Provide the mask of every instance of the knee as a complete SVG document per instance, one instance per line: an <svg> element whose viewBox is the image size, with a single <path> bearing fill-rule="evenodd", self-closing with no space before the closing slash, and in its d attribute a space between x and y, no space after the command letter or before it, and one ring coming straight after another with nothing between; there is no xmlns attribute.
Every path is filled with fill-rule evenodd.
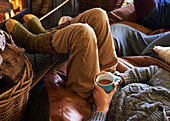
<svg viewBox="0 0 170 121"><path fill-rule="evenodd" d="M111 28L115 29L119 29L117 28L122 29L126 29L130 27L124 24L118 23L115 24L113 24L112 23Z"/></svg>
<svg viewBox="0 0 170 121"><path fill-rule="evenodd" d="M97 43L97 41L95 33L92 27L87 24L78 23L76 24L75 25L74 29L75 31L77 39L76 37L75 41L77 41L79 43L83 43L84 45L88 45L87 44L92 42Z"/></svg>
<svg viewBox="0 0 170 121"><path fill-rule="evenodd" d="M116 34L122 34L133 33L133 31L135 31L133 28L127 25L123 24L112 24L110 28L111 28L111 33L115 35Z"/></svg>
<svg viewBox="0 0 170 121"><path fill-rule="evenodd" d="M98 21L103 19L107 19L108 17L106 11L100 8L93 8L92 11L94 13L94 17L97 18Z"/></svg>

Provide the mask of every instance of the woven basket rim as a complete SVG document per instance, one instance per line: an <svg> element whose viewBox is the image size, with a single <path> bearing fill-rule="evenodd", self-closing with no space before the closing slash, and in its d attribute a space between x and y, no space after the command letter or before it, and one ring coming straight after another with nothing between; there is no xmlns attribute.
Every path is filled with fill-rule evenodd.
<svg viewBox="0 0 170 121"><path fill-rule="evenodd" d="M25 63L24 71L22 72L21 77L18 83L9 89L4 92L0 94L0 120L2 121L13 120L18 121L22 119L24 115L25 110L29 96L30 86L32 84L33 76L33 72L32 65L26 55L24 55ZM12 39L11 35L7 34L4 30L3 32L12 45L17 47Z"/></svg>
<svg viewBox="0 0 170 121"><path fill-rule="evenodd" d="M25 73L24 72L23 76L19 82L11 88L1 94L0 95L0 104L1 102L1 98L6 95L6 94L11 92L14 88L19 88L20 85L21 87L21 80L22 80L24 76L26 77L27 73L28 69L27 71L28 67L29 69L31 72L31 73L30 77L28 77L26 78L30 78L28 80L24 79L25 80L24 83L22 83L23 84L29 84L30 86L30 81L32 83L33 76L33 72L32 67L27 57L25 55L25 62L27 63L25 67L25 71L24 69ZM23 86L23 88L24 88L24 87Z"/></svg>
<svg viewBox="0 0 170 121"><path fill-rule="evenodd" d="M5 92L0 95L0 120L4 121L9 120L17 120L17 121L21 119L24 115L24 113L28 99L29 95L30 85L32 84L33 74L32 66L25 54L25 63L26 61L25 68L25 72L27 72L23 74L24 80L22 77L21 79L17 84ZM6 93L8 92L9 94Z"/></svg>

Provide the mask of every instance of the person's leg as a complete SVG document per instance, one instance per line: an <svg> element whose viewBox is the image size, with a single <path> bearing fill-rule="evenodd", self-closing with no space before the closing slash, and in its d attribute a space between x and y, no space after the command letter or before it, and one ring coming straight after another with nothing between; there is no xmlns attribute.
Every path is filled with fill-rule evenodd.
<svg viewBox="0 0 170 121"><path fill-rule="evenodd" d="M148 35L144 34L133 28L123 24L112 24L111 27L111 31L114 43L116 47L116 51L118 56L134 56L141 55L145 48L149 46L150 43L154 41L154 40L159 38L163 36L164 34L165 33L153 35Z"/></svg>
<svg viewBox="0 0 170 121"><path fill-rule="evenodd" d="M105 11L99 8L93 8L95 9L91 9L84 12L79 15L71 20L71 24L76 23L86 23L92 27L95 32L97 39L97 44L99 52L99 58L100 66L101 70L109 70L109 69L113 71L116 69L117 61L117 56L115 50L115 49L112 38L110 30L110 26L109 24L108 17Z"/></svg>
<svg viewBox="0 0 170 121"><path fill-rule="evenodd" d="M26 52L34 54L36 53L47 54L57 54L53 47L52 48L52 44L51 42L53 33L50 33L50 32L37 35L33 34L26 29L22 24L15 20L11 19L9 19L5 24L7 30L9 34L11 34L13 39L15 43L24 48L25 48Z"/></svg>
<svg viewBox="0 0 170 121"><path fill-rule="evenodd" d="M162 33L161 36L155 39L150 43L149 44L143 51L141 54L142 55L152 56L153 57L161 60L161 59L157 53L153 50L154 46L157 46L170 47L170 32L164 32L166 33Z"/></svg>
<svg viewBox="0 0 170 121"><path fill-rule="evenodd" d="M42 25L38 17L37 17L32 14L27 14L23 16L23 20L25 21L27 27L30 31L31 32L34 34L36 34L45 33L46 31Z"/></svg>
<svg viewBox="0 0 170 121"><path fill-rule="evenodd" d="M76 93L85 99L88 99L91 95L91 90L93 89L94 85L94 81L97 74L100 70L98 56L97 39L95 33L91 27L87 24L75 23L77 24L72 24L58 31L53 35L53 39L52 42L56 52L61 53L66 53L70 52L69 58L69 62L67 67L67 71L68 79L66 83L66 87L65 88L70 91L72 91Z"/></svg>
<svg viewBox="0 0 170 121"><path fill-rule="evenodd" d="M14 41L18 43L22 47L24 47L27 51L43 53L42 52L48 53L50 48L46 48L46 44L45 46L44 44L46 41L51 43L52 41L53 49L55 50L51 51L56 53L54 54L70 53L69 57L69 61L67 69L68 80L66 84L66 89L68 90L76 93L85 99L88 99L91 95L91 90L93 89L94 85L94 81L96 76L100 71L98 56L97 39L95 33L91 27L87 24L80 24L82 23L73 24L55 32L52 37L53 38L46 38L46 33L42 33L38 35L33 34L31 33L18 22L15 20L8 20L6 24L6 27L8 31L12 36L14 39Z"/></svg>
<svg viewBox="0 0 170 121"><path fill-rule="evenodd" d="M113 44L110 30L110 26L109 24L107 15L105 11L99 8L95 8L95 9L88 10L79 15L78 16L71 20L71 24L76 23L86 23L91 26L94 30L97 37L97 43L99 51L99 58L101 70L114 71L115 71L117 63L117 57L115 51L114 44ZM31 25L30 27L34 25L31 24L36 24L37 22L32 21L34 20L38 21L39 20L35 17L30 17L30 15L25 15L25 21L29 21L30 21ZM35 25L38 29L39 24ZM41 29L41 24L40 27L39 29ZM26 22L28 23L30 22ZM40 23L39 21L38 23ZM31 18L33 19L30 19Z"/></svg>

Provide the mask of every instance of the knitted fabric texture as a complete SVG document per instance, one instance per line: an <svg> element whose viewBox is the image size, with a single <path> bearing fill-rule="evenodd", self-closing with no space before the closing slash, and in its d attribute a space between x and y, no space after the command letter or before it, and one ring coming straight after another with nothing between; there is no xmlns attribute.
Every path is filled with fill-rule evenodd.
<svg viewBox="0 0 170 121"><path fill-rule="evenodd" d="M156 66L149 66L151 67L146 67L140 68L140 67L129 70L122 74L119 74L124 78L125 84L126 85L122 88L114 99L111 105L110 111L107 117L107 121L133 121L148 121L152 120L157 121L168 121L167 116L170 115L170 73L167 72L162 69L158 69L158 67Z"/></svg>

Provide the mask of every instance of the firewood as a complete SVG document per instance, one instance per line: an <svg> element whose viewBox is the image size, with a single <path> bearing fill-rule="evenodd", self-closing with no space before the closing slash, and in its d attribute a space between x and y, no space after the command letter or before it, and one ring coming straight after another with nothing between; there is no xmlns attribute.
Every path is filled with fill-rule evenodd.
<svg viewBox="0 0 170 121"><path fill-rule="evenodd" d="M4 13L0 13L0 22L4 21L5 17L5 14Z"/></svg>
<svg viewBox="0 0 170 121"><path fill-rule="evenodd" d="M25 59L24 54L25 56L25 51L23 48L19 48L15 45L12 45L8 43L6 43L5 49L0 54L2 58L1 59L2 62L0 66L0 85L13 85L17 83L18 83L18 82L22 76L25 65ZM4 41L4 36L0 38L0 41Z"/></svg>

